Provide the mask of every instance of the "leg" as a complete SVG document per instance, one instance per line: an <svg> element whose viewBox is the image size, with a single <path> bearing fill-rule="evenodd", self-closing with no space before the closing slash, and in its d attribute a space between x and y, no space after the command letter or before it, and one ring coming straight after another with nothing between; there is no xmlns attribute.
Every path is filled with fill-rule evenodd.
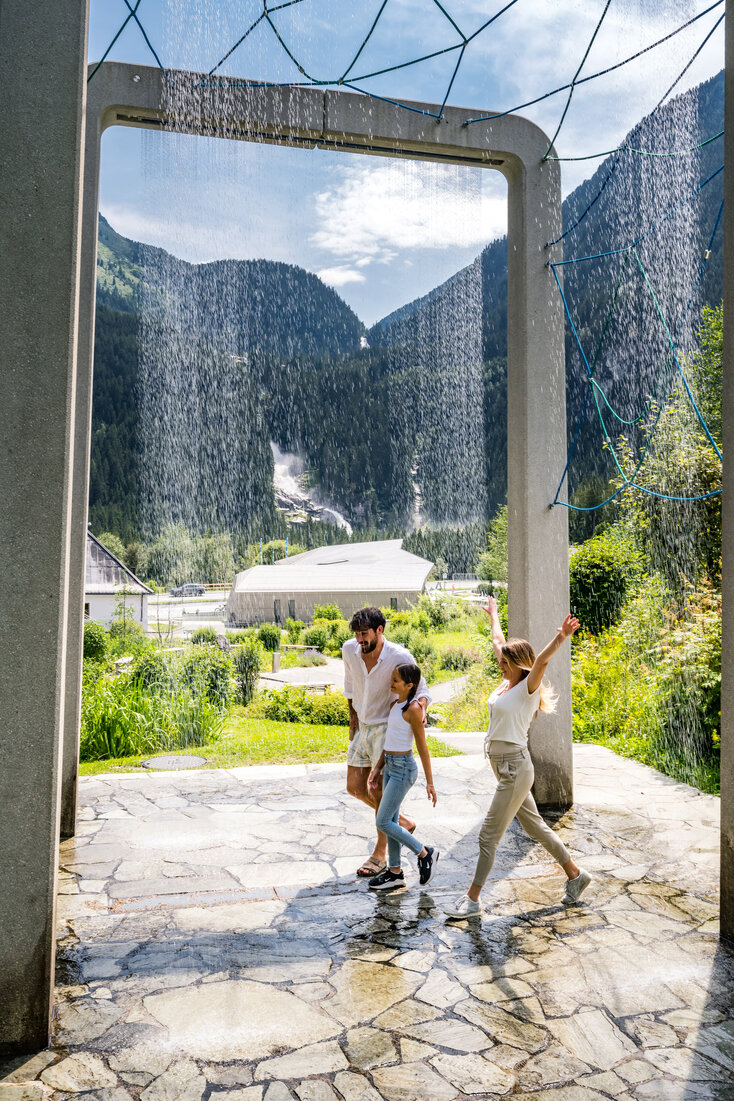
<svg viewBox="0 0 734 1101"><path fill-rule="evenodd" d="M417 777L417 769L411 757L410 762L386 763L383 793L376 819L377 827L387 835L389 864L391 871L400 871L400 849L404 845L417 854L423 850L423 845L398 823L400 806L408 791L413 785Z"/></svg>
<svg viewBox="0 0 734 1101"><path fill-rule="evenodd" d="M592 880L590 874L578 867L560 838L551 830L538 811L532 793L528 794L516 815L525 832L535 840L539 841L561 866L567 876L566 894L562 900L564 904L572 904L577 902L581 894Z"/></svg>
<svg viewBox="0 0 734 1101"><path fill-rule="evenodd" d="M569 866L567 873L571 879L578 872L578 868L572 860L570 854L560 838L551 830L538 811L533 795L529 792L516 814L518 820L525 831L532 839L539 842L565 870Z"/></svg>
<svg viewBox="0 0 734 1101"><path fill-rule="evenodd" d="M473 901L478 902L481 891L493 865L497 847L507 828L528 794L533 783L533 771L529 756L526 761L523 757L516 761L490 761L498 781L498 786L479 835L479 845L480 853L472 884L466 895Z"/></svg>
<svg viewBox="0 0 734 1101"><path fill-rule="evenodd" d="M347 770L347 792L368 806L375 812L379 806L382 794L382 788L381 783L374 792L368 788L367 781L371 768L348 765ZM372 854L369 860L377 862L380 867L384 865L386 860L387 840L384 833L378 830L376 841ZM369 873L374 875L374 869Z"/></svg>

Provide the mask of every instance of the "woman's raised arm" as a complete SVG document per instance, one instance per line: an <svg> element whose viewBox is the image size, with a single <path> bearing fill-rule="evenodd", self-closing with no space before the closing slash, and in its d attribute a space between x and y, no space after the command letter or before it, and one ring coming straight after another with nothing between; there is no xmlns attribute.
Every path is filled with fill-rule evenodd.
<svg viewBox="0 0 734 1101"><path fill-rule="evenodd" d="M502 647L505 642L505 637L499 619L497 601L493 596L489 596L486 607L483 609L489 616L491 621L492 639L492 644L496 659L499 662L502 655Z"/></svg>
<svg viewBox="0 0 734 1101"><path fill-rule="evenodd" d="M554 639L550 641L537 656L527 678L528 693L532 694L540 686L547 667L551 659L558 649L562 646L566 639L570 638L580 627L580 623L577 618L569 614L565 618L562 625L558 629Z"/></svg>

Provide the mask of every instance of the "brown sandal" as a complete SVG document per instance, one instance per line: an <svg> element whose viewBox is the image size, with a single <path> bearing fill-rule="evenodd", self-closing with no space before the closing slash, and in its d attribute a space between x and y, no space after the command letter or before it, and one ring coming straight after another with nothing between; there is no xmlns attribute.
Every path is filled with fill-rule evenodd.
<svg viewBox="0 0 734 1101"><path fill-rule="evenodd" d="M376 858L370 857L358 868L356 875L363 878L374 877L386 868L386 864L379 862Z"/></svg>

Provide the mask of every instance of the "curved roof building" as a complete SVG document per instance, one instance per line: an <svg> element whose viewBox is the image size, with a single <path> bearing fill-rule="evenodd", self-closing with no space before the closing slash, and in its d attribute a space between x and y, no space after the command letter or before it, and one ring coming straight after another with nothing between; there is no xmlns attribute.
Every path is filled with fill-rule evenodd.
<svg viewBox="0 0 734 1101"><path fill-rule="evenodd" d="M283 623L288 617L309 622L312 618L315 604L336 603L345 618L349 619L355 610L366 605L389 606L401 611L413 604L422 593L433 563L402 549L402 539L321 547L281 560L272 565L257 565L236 575L225 610L229 626L247 626L263 622Z"/></svg>

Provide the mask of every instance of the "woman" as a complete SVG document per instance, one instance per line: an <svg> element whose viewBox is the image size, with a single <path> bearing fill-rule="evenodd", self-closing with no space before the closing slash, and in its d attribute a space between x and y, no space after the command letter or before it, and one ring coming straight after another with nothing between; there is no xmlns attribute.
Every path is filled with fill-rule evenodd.
<svg viewBox="0 0 734 1101"><path fill-rule="evenodd" d="M515 816L529 836L541 843L561 865L568 878L563 904L575 903L591 880L589 873L579 868L560 839L547 825L538 812L531 790L534 779L534 768L527 748L528 728L538 711L551 712L555 710L555 697L549 683L542 680L548 664L558 648L579 629L580 622L568 614L552 641L536 656L529 642L519 639L505 640L499 619L496 600L490 596L486 610L491 620L493 649L503 676L502 684L493 692L488 701L490 719L485 751L498 782L497 788L479 836L480 853L472 884L467 892L444 912L451 918L475 918L481 915L480 893L491 870L498 844Z"/></svg>
<svg viewBox="0 0 734 1101"><path fill-rule="evenodd" d="M375 824L388 837L388 867L369 881L368 887L375 890L392 889L406 885L401 865L401 847L405 846L417 856L420 886L426 886L433 877L439 854L433 847L425 846L399 824L401 803L417 779L417 768L413 755L414 740L424 769L428 799L435 807L437 800L423 720L423 710L415 698L421 679L421 670L415 664L401 664L393 670L390 688L397 698L390 710L382 754L368 777L368 788L375 791L379 785L379 776L384 767L383 789Z"/></svg>

